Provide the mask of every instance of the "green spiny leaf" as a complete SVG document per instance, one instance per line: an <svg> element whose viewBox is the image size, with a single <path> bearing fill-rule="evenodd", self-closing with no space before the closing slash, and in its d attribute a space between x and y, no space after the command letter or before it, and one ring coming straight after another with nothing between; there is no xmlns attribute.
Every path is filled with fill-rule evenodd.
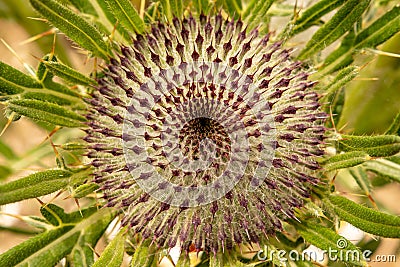
<svg viewBox="0 0 400 267"><path fill-rule="evenodd" d="M274 2L270 9L269 8L268 13L271 17L275 16L280 17L284 17L289 16L293 14L293 6L289 4L280 3L278 2Z"/></svg>
<svg viewBox="0 0 400 267"><path fill-rule="evenodd" d="M114 218L114 214L108 209L103 208L89 216L85 219L74 225L69 224L67 225L62 224L62 225L51 230L38 235L14 247L3 254L0 255L0 266L22 266L26 267L31 266L54 266L59 261L73 250L81 236L95 228L99 225L102 227L110 222Z"/></svg>
<svg viewBox="0 0 400 267"><path fill-rule="evenodd" d="M112 241L109 243L103 252L98 260L94 263L93 267L101 267L106 266L113 267L117 267L121 266L123 260L124 250L124 243L126 231L126 228L122 228Z"/></svg>
<svg viewBox="0 0 400 267"><path fill-rule="evenodd" d="M72 229L72 226L59 227L35 236L9 250L3 254L0 255L0 266L7 267L11 267L18 266L22 267L35 266L54 266L59 260L70 252L74 244L79 237L79 233L75 233L62 241L65 242L57 242L63 235ZM57 246L52 246L52 250L45 249L50 243L61 243ZM40 252L39 256L34 254Z"/></svg>
<svg viewBox="0 0 400 267"><path fill-rule="evenodd" d="M78 104L81 100L78 93L72 91L68 88L60 84L51 81L52 76L47 75L42 63L40 64L37 72L38 78L43 80L43 84L34 78L23 73L1 62L0 63L0 95L7 96L7 95L20 94L22 98L29 99L33 99L45 101L61 105L70 105L74 104L77 107L84 103ZM15 112L15 109L10 111ZM9 98L4 100L10 100Z"/></svg>
<svg viewBox="0 0 400 267"><path fill-rule="evenodd" d="M304 222L300 223L296 223L296 229L305 240L310 243L323 250L332 252L332 256L336 256L339 260L351 263L353 267L354 266L366 266L366 264L359 249L349 241L332 230L322 225L310 222ZM339 255L353 255L352 253L356 251L360 257L359 259L351 257L339 257ZM344 247L340 247L342 242L347 245Z"/></svg>
<svg viewBox="0 0 400 267"><path fill-rule="evenodd" d="M156 20L160 20L161 14L163 13L162 10L162 6L160 2L151 2L145 11L144 17L143 19L145 23L146 24L150 24L155 22ZM199 3L194 3L194 7L197 8L199 7L195 6Z"/></svg>
<svg viewBox="0 0 400 267"><path fill-rule="evenodd" d="M155 260L155 249L154 245L150 245L150 242L145 240L141 243L135 248L135 252L132 258L131 263L131 267L141 266L144 267L153 267L157 260Z"/></svg>
<svg viewBox="0 0 400 267"><path fill-rule="evenodd" d="M71 192L71 197L74 198L81 198L87 196L87 195L92 193L98 189L100 189L99 188L98 184L94 183L87 183L82 185L81 185L75 189Z"/></svg>
<svg viewBox="0 0 400 267"><path fill-rule="evenodd" d="M353 152L349 152L336 155L331 157L325 161L323 162L325 171L330 171L335 170L352 167L358 165L359 165L370 159L369 155L365 152L361 151L351 151Z"/></svg>
<svg viewBox="0 0 400 267"><path fill-rule="evenodd" d="M113 28L116 27L116 32L114 32L114 39L122 42L125 40L130 42L132 34L127 31L117 20L105 0L92 0L91 2L99 15L96 25L102 30L103 34L110 35Z"/></svg>
<svg viewBox="0 0 400 267"><path fill-rule="evenodd" d="M342 140L339 141L339 148L343 151L363 151L367 153L373 157L385 157L393 155L400 151L400 137L392 135L368 136L342 135Z"/></svg>
<svg viewBox="0 0 400 267"><path fill-rule="evenodd" d="M353 77L356 77L358 73L358 68L353 66L349 66L349 67L343 69L339 72L338 73L331 83L330 83L326 86L318 86L317 89L324 90L326 95L322 98L321 102L323 103L330 104L332 103L337 92L349 82L355 78Z"/></svg>
<svg viewBox="0 0 400 267"><path fill-rule="evenodd" d="M24 222L33 227L44 231L53 229L53 226L49 224L48 223L45 219L35 216L21 216L21 218Z"/></svg>
<svg viewBox="0 0 400 267"><path fill-rule="evenodd" d="M70 110L60 106L53 103L45 102L39 100L29 99L21 99L19 100L13 100L9 101L8 106L9 109L21 115L34 119L50 123L56 125L68 127L80 127L85 120L84 117Z"/></svg>
<svg viewBox="0 0 400 267"><path fill-rule="evenodd" d="M242 16L243 20L249 23L249 27L251 28L259 24L266 19L266 15L269 9L272 5L274 1L275 0L266 0L264 1L252 0L247 7L243 12Z"/></svg>
<svg viewBox="0 0 400 267"><path fill-rule="evenodd" d="M130 32L143 33L145 29L143 20L140 17L135 8L134 8L129 0L105 0L105 1L114 15L117 20Z"/></svg>
<svg viewBox="0 0 400 267"><path fill-rule="evenodd" d="M10 146L5 143L1 140L0 141L0 154L4 156L5 158L13 160L14 159L18 159L18 157Z"/></svg>
<svg viewBox="0 0 400 267"><path fill-rule="evenodd" d="M227 0L225 1L218 1L220 2L219 4L224 7L228 14L229 14L232 16L238 17L241 13L242 9L241 1L239 0Z"/></svg>
<svg viewBox="0 0 400 267"><path fill-rule="evenodd" d="M370 238L372 239L363 240L359 243L357 244L359 248L363 251L369 250L370 251L373 253L375 253L376 250L377 252L378 246L379 248L382 242L382 240L381 238L377 239L374 239Z"/></svg>
<svg viewBox="0 0 400 267"><path fill-rule="evenodd" d="M370 161L363 164L363 165L366 169L375 173L380 174L400 183L400 166L399 164L388 159L375 159L377 160Z"/></svg>
<svg viewBox="0 0 400 267"><path fill-rule="evenodd" d="M400 112L399 112L394 119L392 123L385 133L387 135L400 135Z"/></svg>
<svg viewBox="0 0 400 267"><path fill-rule="evenodd" d="M384 237L396 238L400 238L400 217L384 213L365 207L354 202L344 197L331 195L328 200L332 203L335 211L339 216L342 219L348 222L366 232L372 234Z"/></svg>
<svg viewBox="0 0 400 267"><path fill-rule="evenodd" d="M63 64L57 61L43 61L43 63L50 72L59 77L73 84L90 85L96 84L96 81L84 75L70 67Z"/></svg>
<svg viewBox="0 0 400 267"><path fill-rule="evenodd" d="M94 16L98 16L98 15L95 9L91 3L87 0L68 0L71 4L77 8L80 12Z"/></svg>
<svg viewBox="0 0 400 267"><path fill-rule="evenodd" d="M303 31L314 25L318 24L321 17L326 14L340 6L348 0L323 0L317 2L312 6L305 10L297 20L295 21L292 33L290 34L294 35Z"/></svg>
<svg viewBox="0 0 400 267"><path fill-rule="evenodd" d="M174 17L178 17L179 18L182 16L183 12L182 4L182 0L160 0L161 4L163 8L164 13L168 21L171 22Z"/></svg>
<svg viewBox="0 0 400 267"><path fill-rule="evenodd" d="M189 256L184 253L181 253L177 263L177 266L190 266L190 260ZM208 264L207 266L209 266Z"/></svg>
<svg viewBox="0 0 400 267"><path fill-rule="evenodd" d="M50 204L45 205L40 208L40 211L43 217L51 224L55 226L58 226L62 224L65 219L67 215L62 208L56 205L50 203Z"/></svg>
<svg viewBox="0 0 400 267"><path fill-rule="evenodd" d="M367 194L365 195L370 196L370 193L372 189L372 186L367 174L363 168L361 168L357 167L359 168L349 169L349 171L350 173L357 183L361 190L362 190ZM356 171L357 169L357 173Z"/></svg>
<svg viewBox="0 0 400 267"><path fill-rule="evenodd" d="M243 19L249 16L255 8L257 4L261 4L259 3L260 1L251 0L247 5L245 9L243 10L242 17ZM270 2L274 2L272 1L267 1ZM272 6L272 3L271 4Z"/></svg>
<svg viewBox="0 0 400 267"><path fill-rule="evenodd" d="M355 34L354 30L350 30L348 34L344 37L339 47L327 56L324 62L322 67L323 69L330 65L330 64L335 63L334 65L330 67L329 72L333 72L340 69L345 67L351 63L352 63L353 59L352 55L350 54L346 54L353 46L354 44ZM341 61L336 60L339 58ZM345 55L347 56L342 56Z"/></svg>
<svg viewBox="0 0 400 267"><path fill-rule="evenodd" d="M360 32L355 39L355 48L359 49L367 47L375 47L380 44L387 40L395 34L400 31L400 6L396 6L388 12L387 12L368 27Z"/></svg>
<svg viewBox="0 0 400 267"><path fill-rule="evenodd" d="M51 81L54 76L53 74L49 72L47 68L45 67L44 62L49 61L57 61L57 58L52 54L48 54L44 56L43 56L39 64L37 69L36 74L37 77L40 82L44 83L48 81Z"/></svg>
<svg viewBox="0 0 400 267"><path fill-rule="evenodd" d="M71 179L70 186L76 186L82 184L87 181L90 176L92 173L92 169L87 167L82 167L84 168L74 169L68 169L73 172L73 176L71 176Z"/></svg>
<svg viewBox="0 0 400 267"><path fill-rule="evenodd" d="M66 187L69 184L75 184L83 181L87 178L89 170L84 170L76 173L65 170L46 170L46 171L35 173L23 178L4 184L0 185L0 205L16 202L22 200L41 196L49 194Z"/></svg>
<svg viewBox="0 0 400 267"><path fill-rule="evenodd" d="M51 224L55 226L58 226L64 224L77 223L86 218L90 216L99 209L95 208L97 207L90 207L85 209L70 213L65 213L64 209L54 204L50 203L45 205L40 208L40 211L43 217Z"/></svg>
<svg viewBox="0 0 400 267"><path fill-rule="evenodd" d="M222 253L217 253L216 255L212 255L210 256L209 267L225 267L224 261Z"/></svg>
<svg viewBox="0 0 400 267"><path fill-rule="evenodd" d="M4 117L8 120L11 120L13 122L17 121L22 117L21 115L14 112L10 110L6 109L4 113Z"/></svg>
<svg viewBox="0 0 400 267"><path fill-rule="evenodd" d="M322 50L339 38L345 33L352 28L354 24L358 21L368 6L369 6L370 0L349 0L343 7L339 9L337 13L325 24L312 36L311 40L307 43L305 48L301 51L298 58L303 60L308 58L313 55Z"/></svg>
<svg viewBox="0 0 400 267"><path fill-rule="evenodd" d="M59 105L70 105L73 103L69 100L52 94L45 93L45 90L42 91L44 92L27 92L22 94L21 97L23 99L33 99L48 102L53 103Z"/></svg>
<svg viewBox="0 0 400 267"><path fill-rule="evenodd" d="M329 104L330 104L330 106L325 108L326 113L330 113L334 114L333 119L333 123L331 119L326 122L328 128L329 127L334 127L334 125L337 125L341 117L343 109L343 107L345 103L345 95L346 91L344 87L343 87L338 90Z"/></svg>
<svg viewBox="0 0 400 267"><path fill-rule="evenodd" d="M42 88L42 86L37 80L32 77L25 74L6 64L0 61L0 96L9 95L19 94L23 92L28 88Z"/></svg>
<svg viewBox="0 0 400 267"><path fill-rule="evenodd" d="M208 0L194 0L193 3L195 7L195 8L199 14L204 13L202 14L207 14L209 9L210 9L210 1Z"/></svg>
<svg viewBox="0 0 400 267"><path fill-rule="evenodd" d="M34 235L39 233L38 231L34 231L25 229L20 227L6 226L0 226L0 231L7 231L11 233L27 235Z"/></svg>
<svg viewBox="0 0 400 267"><path fill-rule="evenodd" d="M209 267L228 267L232 266L239 267L247 267L256 266L257 263L252 263L246 264L248 263L243 263L237 258L236 254L230 253L227 251L223 253L221 252L217 252L217 254L211 254L209 258ZM277 263L278 266L280 262L275 262L277 261L272 260L273 263Z"/></svg>
<svg viewBox="0 0 400 267"><path fill-rule="evenodd" d="M400 30L400 7L396 6L365 29L356 35L351 31L344 39L340 47L330 54L326 59L322 71L318 72L321 77L322 76L335 71L352 63L355 52L364 48L373 48L389 39Z"/></svg>
<svg viewBox="0 0 400 267"><path fill-rule="evenodd" d="M81 17L59 3L53 0L30 0L31 5L44 17L62 32L82 47L93 53L94 55L107 60L110 54L109 47L103 39L103 37L97 29L91 25Z"/></svg>
<svg viewBox="0 0 400 267"><path fill-rule="evenodd" d="M86 148L85 144L81 142L71 142L67 143L60 145L60 148L64 150L69 151L82 150Z"/></svg>
<svg viewBox="0 0 400 267"><path fill-rule="evenodd" d="M79 99L80 101L81 95L77 92L72 90L64 85L60 84L61 83L54 82L51 80L44 80L43 82L45 86L45 89L51 91L46 93L51 93L56 92L60 93L64 95L63 97L72 96L75 98L67 98L77 102Z"/></svg>
<svg viewBox="0 0 400 267"><path fill-rule="evenodd" d="M25 199L32 198L42 196L56 191L65 187L68 183L72 174L71 172L64 170L48 170L46 171L40 172L32 174L24 178L4 184L0 185L0 205L16 202Z"/></svg>
<svg viewBox="0 0 400 267"><path fill-rule="evenodd" d="M75 267L81 267L92 266L94 262L94 253L93 249L96 245L101 236L102 236L113 218L110 217L105 220L100 220L96 223L89 226L82 233L79 238L71 252L72 260L72 265Z"/></svg>

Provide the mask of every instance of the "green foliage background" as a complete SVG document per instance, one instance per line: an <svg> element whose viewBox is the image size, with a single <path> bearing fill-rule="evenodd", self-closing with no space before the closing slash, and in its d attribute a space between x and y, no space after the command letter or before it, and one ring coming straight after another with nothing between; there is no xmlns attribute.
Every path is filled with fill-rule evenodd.
<svg viewBox="0 0 400 267"><path fill-rule="evenodd" d="M48 140L29 149L22 154L16 153L10 145L0 139L0 206L61 191L82 203L81 209L68 212L53 203L42 203L39 216L19 216L24 223L21 227L10 227L0 222L0 231L29 234L30 238L0 255L0 266L53 266L65 257L66 266L120 266L124 256L130 255L131 266L157 266L157 262L168 253L151 245L134 240L125 241L125 229L121 229L111 242L105 230L119 212L100 207L96 186L90 182L90 168L82 164L84 145L78 138L83 135L78 129L85 119L82 114L86 108L82 100L95 83L93 69L83 70L79 67L86 57L90 58L88 65L107 62L116 46L106 36L113 34L113 40L122 43L129 43L129 35L146 32L148 23L159 20L167 22L188 12L209 14L222 11L224 15L243 19L251 28L259 26L261 32L276 31L276 38L285 38L287 47L298 47L298 58L310 64L316 71L312 78L319 80L318 89L327 112L334 114L327 124L330 129L328 147L329 152L322 161L328 185L315 188L313 199L298 215L300 222L289 222L285 233L278 234L279 242L272 240L267 244L268 248L303 251L310 243L322 249L336 248L336 242L341 238L337 233L339 220L347 221L372 235L400 239L400 219L387 207L374 199L374 191L385 186L398 186L400 179L400 117L400 7L396 1L385 0L331 0L311 1L302 9L289 1L260 1L232 0L211 2L204 0L189 1L169 0L153 1L144 5L139 1L132 4L127 0L29 0L0 0L0 17L5 20L13 20L31 36L49 31L49 24L27 18L43 16L54 27L53 32L63 32L68 38L58 37L52 54L53 34L34 40L42 54L37 66L27 67L21 72L4 63L0 63L0 99L4 105L5 116L1 121L2 128L23 116L33 120L36 126L48 132L55 147L51 146ZM269 266L282 264L277 257L263 263L254 258L245 258L239 249L211 257L203 254L198 260L198 266ZM342 251L370 249L375 252L381 242L364 239L356 246L350 244ZM102 235L109 245L97 261L93 250ZM348 264L366 266L366 261L330 262L329 266ZM20 171L41 165L41 171L25 176ZM189 266L189 259L183 255L176 266ZM294 262L298 266L313 266L310 261ZM76 45L86 54L82 57L76 56ZM353 197L358 195L357 204L340 195ZM397 240L397 253L400 246Z"/></svg>

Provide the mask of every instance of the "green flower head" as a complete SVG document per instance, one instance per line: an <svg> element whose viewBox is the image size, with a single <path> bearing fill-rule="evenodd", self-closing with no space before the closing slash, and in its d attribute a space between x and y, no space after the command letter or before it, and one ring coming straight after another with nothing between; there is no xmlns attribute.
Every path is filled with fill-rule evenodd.
<svg viewBox="0 0 400 267"><path fill-rule="evenodd" d="M250 29L240 20L233 20L219 15L213 16L188 17L181 20L174 18L171 23L156 23L149 34L135 36L131 46L121 46L119 55L112 59L91 98L87 100L90 106L85 139L90 149L88 155L95 169L95 182L99 184L108 205L124 210L123 225L128 225L132 232L156 241L160 247L174 247L179 241L187 251L193 243L197 250L217 252L241 243L257 242L282 230L282 221L295 218L295 208L299 208L310 195L312 186L318 184L317 172L320 167L315 157L323 155L324 120L327 116L319 109L318 94L312 89L315 83L307 80L308 74L301 62L290 60L290 51L281 47L281 41L270 42L270 33L260 37L258 29Z"/></svg>

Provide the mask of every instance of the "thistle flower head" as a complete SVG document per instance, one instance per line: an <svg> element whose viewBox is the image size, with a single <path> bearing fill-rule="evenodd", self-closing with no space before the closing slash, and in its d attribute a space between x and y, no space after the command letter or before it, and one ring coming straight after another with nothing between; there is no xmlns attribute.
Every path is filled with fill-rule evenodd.
<svg viewBox="0 0 400 267"><path fill-rule="evenodd" d="M282 229L282 222L295 217L295 209L303 206L305 200L310 197L312 186L318 183L317 173L319 168L314 156L322 155L321 147L325 128L321 125L326 115L319 110L318 95L313 89L314 82L308 81L308 74L301 63L290 60L290 51L281 47L281 42L270 42L270 35L260 36L257 29L248 29L242 21L226 20L220 15L212 16L188 17L182 20L174 19L171 24L158 23L152 26L150 33L136 36L131 46L122 46L118 55L110 63L91 98L87 100L91 105L86 140L89 144L88 156L95 168L95 182L100 185L108 206L118 207L124 211L123 224L129 226L132 233L140 233L143 239L152 239L161 247L173 247L179 242L184 250L194 249L214 252L231 248L234 244L255 242Z"/></svg>

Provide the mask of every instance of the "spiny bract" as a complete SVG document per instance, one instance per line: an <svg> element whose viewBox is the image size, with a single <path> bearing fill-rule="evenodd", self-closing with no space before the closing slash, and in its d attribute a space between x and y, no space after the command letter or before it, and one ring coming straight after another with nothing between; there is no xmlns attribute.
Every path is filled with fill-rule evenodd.
<svg viewBox="0 0 400 267"><path fill-rule="evenodd" d="M326 115L319 110L318 93L312 90L314 83L307 80L308 76L301 63L290 61L290 51L281 47L281 42L270 42L270 34L260 37L257 30L248 29L242 21L226 20L220 15L212 16L188 17L182 20L176 19L170 24L159 23L152 26L150 33L136 36L131 46L122 46L99 82L98 88L87 101L90 105L86 140L89 144L88 156L95 168L95 182L100 185L108 206L124 210L123 225L129 225L132 234L139 233L145 239L152 239L161 247L173 247L179 243L184 250L196 249L216 253L240 243L256 242L282 229L282 221L295 217L295 208L302 207L306 198L310 198L311 187L319 183L316 156L322 155L322 142L325 129L322 125Z"/></svg>

